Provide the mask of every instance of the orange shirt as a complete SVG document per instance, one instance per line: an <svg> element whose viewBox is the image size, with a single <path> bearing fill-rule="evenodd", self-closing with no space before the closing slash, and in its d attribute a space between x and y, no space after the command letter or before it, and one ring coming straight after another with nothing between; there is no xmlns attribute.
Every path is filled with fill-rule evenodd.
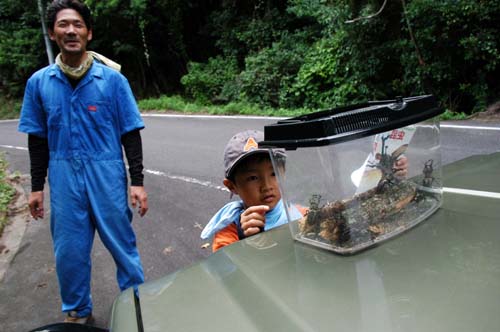
<svg viewBox="0 0 500 332"><path fill-rule="evenodd" d="M212 246L212 251L214 252L223 247L230 244L238 241L239 240L237 227L235 223L231 223L231 224L215 234L213 239Z"/></svg>
<svg viewBox="0 0 500 332"><path fill-rule="evenodd" d="M225 246L233 243L239 241L238 231L235 223L231 223L231 224L227 226L223 229L215 234L213 238L212 247L212 251L215 252L219 249ZM308 208L303 207L298 205L295 206L303 216L307 214Z"/></svg>

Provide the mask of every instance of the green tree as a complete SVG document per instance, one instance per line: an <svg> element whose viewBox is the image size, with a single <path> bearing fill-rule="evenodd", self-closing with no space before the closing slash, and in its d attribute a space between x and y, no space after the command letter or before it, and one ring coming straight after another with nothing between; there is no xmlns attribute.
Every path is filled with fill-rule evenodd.
<svg viewBox="0 0 500 332"><path fill-rule="evenodd" d="M500 99L499 66L500 35L497 20L500 15L500 0L395 0L184 0L112 0L108 1L86 0L95 15L94 36L90 48L122 64L122 71L129 80L137 98L184 92L186 96L208 103L229 103L235 101L247 101L261 106L324 108L366 100L431 93L436 95L448 110L468 113L484 109L487 105ZM36 1L0 0L0 93L11 98L20 98L28 75L47 64Z"/></svg>
<svg viewBox="0 0 500 332"><path fill-rule="evenodd" d="M470 113L474 111L483 111L487 105L496 101L500 98L500 86L498 78L500 73L500 37L498 19L500 12L500 0L488 1L451 0L445 1L414 0L408 3L407 14L414 27L416 39L420 46L425 63L422 67L413 65L416 61L415 54L407 41L402 41L400 45L403 72L401 84L406 90L412 90L418 79L424 80L426 91L439 97L447 108L454 111Z"/></svg>
<svg viewBox="0 0 500 332"><path fill-rule="evenodd" d="M40 52L40 48L43 42L37 4L35 0L22 2L16 1L0 0L0 94L10 98L20 98L23 92L25 83L27 79L35 70L44 66L47 62L47 58L45 54Z"/></svg>

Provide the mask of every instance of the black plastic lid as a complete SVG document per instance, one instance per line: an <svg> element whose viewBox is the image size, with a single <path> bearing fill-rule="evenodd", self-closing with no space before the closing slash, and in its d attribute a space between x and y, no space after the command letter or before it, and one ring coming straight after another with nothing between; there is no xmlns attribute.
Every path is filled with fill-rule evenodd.
<svg viewBox="0 0 500 332"><path fill-rule="evenodd" d="M440 114L444 111L438 104L436 98L431 95L403 98L397 98L393 100L375 101L317 112L283 120L264 127L264 141L259 142L259 147L272 147L290 149L295 149L299 147L310 147L328 145L352 140L399 128L426 120Z"/></svg>

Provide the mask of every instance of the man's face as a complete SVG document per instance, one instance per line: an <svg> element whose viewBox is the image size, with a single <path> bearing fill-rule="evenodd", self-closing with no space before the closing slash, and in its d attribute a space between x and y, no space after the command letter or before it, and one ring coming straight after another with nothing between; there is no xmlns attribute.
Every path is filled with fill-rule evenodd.
<svg viewBox="0 0 500 332"><path fill-rule="evenodd" d="M56 19L54 25L53 30L48 29L51 40L55 41L64 55L74 55L83 54L86 50L87 43L92 39L92 31L88 29L81 15L76 11L72 9L63 9L57 13Z"/></svg>
<svg viewBox="0 0 500 332"><path fill-rule="evenodd" d="M231 182L229 189L234 193L240 196L246 207L261 205L268 205L271 209L274 208L281 198L281 196L277 180L271 161L267 158L262 158L257 156L256 158L251 157L235 172L234 182Z"/></svg>

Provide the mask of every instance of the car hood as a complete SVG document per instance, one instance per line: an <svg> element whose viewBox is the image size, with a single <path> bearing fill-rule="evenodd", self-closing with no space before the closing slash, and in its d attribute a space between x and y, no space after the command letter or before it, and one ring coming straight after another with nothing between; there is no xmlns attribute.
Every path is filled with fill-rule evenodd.
<svg viewBox="0 0 500 332"><path fill-rule="evenodd" d="M494 331L500 326L500 217L500 152L492 155L474 157L446 166L443 173L445 189L443 205L438 211L416 227L375 247L351 256L342 256L292 240L287 226L257 235L224 248L197 264L139 287L140 312L145 331L289 331ZM112 326L132 315L132 310L123 303L131 301L131 291L119 297L113 311ZM475 191L457 193L453 188L470 189Z"/></svg>

